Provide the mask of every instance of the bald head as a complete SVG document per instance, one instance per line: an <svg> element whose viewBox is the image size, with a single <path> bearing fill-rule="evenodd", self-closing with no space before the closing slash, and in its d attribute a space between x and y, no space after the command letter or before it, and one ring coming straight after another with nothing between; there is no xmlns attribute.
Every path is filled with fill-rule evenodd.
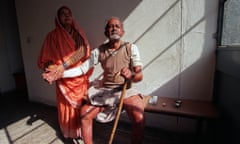
<svg viewBox="0 0 240 144"><path fill-rule="evenodd" d="M124 32L123 25L120 19L121 18L116 17L112 17L109 19L108 20L105 27L105 32L104 32L106 37L107 37L111 40L118 40L123 36Z"/></svg>

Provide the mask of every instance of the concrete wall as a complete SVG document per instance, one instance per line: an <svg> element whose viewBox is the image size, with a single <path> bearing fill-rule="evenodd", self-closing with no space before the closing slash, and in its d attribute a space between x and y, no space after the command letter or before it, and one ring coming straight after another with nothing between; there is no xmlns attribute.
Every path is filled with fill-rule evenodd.
<svg viewBox="0 0 240 144"><path fill-rule="evenodd" d="M71 8L76 19L86 32L92 47L96 47L105 40L103 33L105 20L111 16L118 16L123 20L125 27L126 34L123 39L138 44L144 65L144 81L136 85L144 95L157 95L190 99L211 100L213 91L213 82L215 66L215 53L216 47L215 36L217 24L218 0L166 0L120 0L104 0L98 1L90 0L86 1L80 0L76 1L62 0L54 0L50 1L44 0L40 1L22 0L16 2L17 13L25 68L29 96L30 100L52 105L56 105L54 86L50 86L41 79L41 72L37 67L36 62L44 38L48 32L54 28L54 19L57 9L62 5L66 5ZM150 124L159 124L161 117L155 115L155 121ZM176 123L177 123L177 118L169 118ZM93 75L98 76L99 68ZM171 124L165 126L171 126Z"/></svg>

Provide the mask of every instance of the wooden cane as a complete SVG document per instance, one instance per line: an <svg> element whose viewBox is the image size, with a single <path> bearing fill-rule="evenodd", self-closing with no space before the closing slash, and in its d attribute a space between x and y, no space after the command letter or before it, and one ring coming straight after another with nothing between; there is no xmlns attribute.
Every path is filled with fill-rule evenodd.
<svg viewBox="0 0 240 144"><path fill-rule="evenodd" d="M127 82L128 81L125 81L123 86L121 95L120 100L119 106L116 116L114 123L114 126L113 126L109 142L108 144L112 144L115 133L118 123L122 109L123 105L124 97L126 92Z"/></svg>

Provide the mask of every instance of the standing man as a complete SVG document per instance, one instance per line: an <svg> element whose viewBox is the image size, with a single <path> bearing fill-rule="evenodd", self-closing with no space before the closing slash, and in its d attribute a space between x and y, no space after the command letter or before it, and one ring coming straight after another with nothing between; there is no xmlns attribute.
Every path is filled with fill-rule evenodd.
<svg viewBox="0 0 240 144"><path fill-rule="evenodd" d="M38 60L38 67L43 70L45 74L49 73L54 73L55 77L51 79L58 79L56 82L57 107L58 109L58 117L60 128L64 137L66 138L75 139L81 137L81 132L80 109L82 106L83 100L87 93L89 81L88 83L88 79L91 73L87 73L83 75L70 78L63 78L58 78L60 77L65 69L72 68L79 66L90 56L90 47L87 39L83 31L77 24L73 18L71 10L67 6L63 6L58 9L57 14L55 21L56 28L47 34L42 47ZM51 85L52 82L49 81ZM76 54L72 54L76 52Z"/></svg>

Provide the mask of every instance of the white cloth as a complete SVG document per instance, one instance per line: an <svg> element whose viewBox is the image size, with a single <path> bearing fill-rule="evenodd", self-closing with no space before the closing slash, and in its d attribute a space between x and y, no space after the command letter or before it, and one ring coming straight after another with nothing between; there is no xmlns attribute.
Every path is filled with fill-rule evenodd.
<svg viewBox="0 0 240 144"><path fill-rule="evenodd" d="M62 77L65 78L69 78L73 77L80 76L83 74L86 74L88 70L89 70L91 66L90 61L90 59L87 60L81 65L77 67L66 70L64 72Z"/></svg>
<svg viewBox="0 0 240 144"><path fill-rule="evenodd" d="M81 65L77 67L69 69L64 71L63 76L63 78L69 78L73 77L80 76L83 74L87 74L85 73L93 66L98 64L99 50L100 49L96 48L95 49L91 51L91 55L89 59L87 60ZM137 46L134 44L132 44L131 47L131 57L133 64L133 66L142 66L142 64L139 51Z"/></svg>
<svg viewBox="0 0 240 144"><path fill-rule="evenodd" d="M100 106L105 106L105 110L97 114L96 121L103 123L111 122L116 116L116 115L118 108L119 99L120 97L119 92L115 92L111 89L105 88L96 89L98 88L91 87L89 90L89 100L91 104L91 105Z"/></svg>
<svg viewBox="0 0 240 144"><path fill-rule="evenodd" d="M91 87L89 90L89 99L91 104L97 106L105 106L105 107L104 111L99 113L96 118L96 121L103 123L111 122L116 116L118 108L119 100L120 102L120 97L122 93L122 89L117 89L103 88L99 88ZM139 95L142 97L137 90L133 87L131 88L126 90L125 93L124 98L127 98L134 95Z"/></svg>
<svg viewBox="0 0 240 144"><path fill-rule="evenodd" d="M141 61L140 55L138 47L134 44L131 44L131 57L133 64L133 66L141 66L143 65ZM99 50L98 48L97 48L93 50L91 56L91 63L96 65L97 63L98 65Z"/></svg>

